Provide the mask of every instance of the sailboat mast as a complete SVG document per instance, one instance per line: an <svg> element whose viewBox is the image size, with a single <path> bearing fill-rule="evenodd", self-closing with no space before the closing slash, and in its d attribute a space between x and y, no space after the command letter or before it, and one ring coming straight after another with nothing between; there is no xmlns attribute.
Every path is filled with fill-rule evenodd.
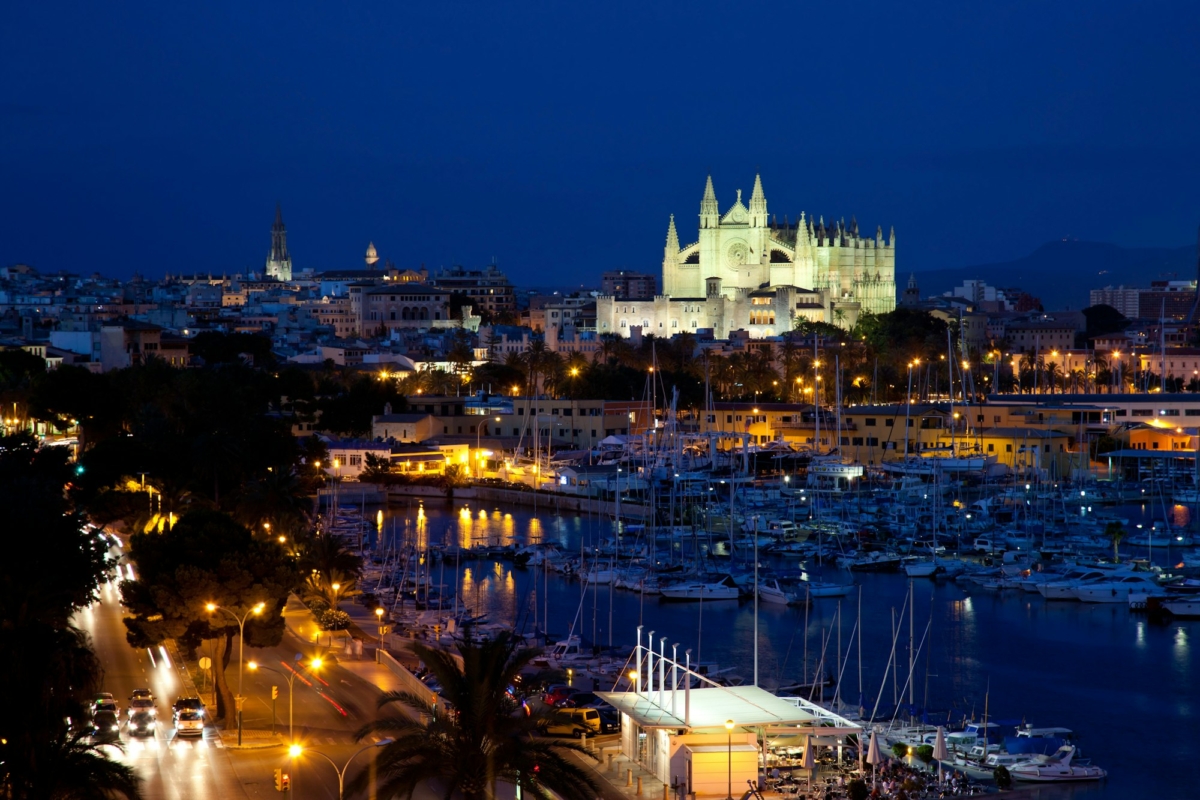
<svg viewBox="0 0 1200 800"><path fill-rule="evenodd" d="M913 688L914 658L915 657L914 622L915 591L913 582L910 579L910 600L909 604L910 620L909 666L909 672L908 687L909 691L908 701L911 707L914 701Z"/></svg>

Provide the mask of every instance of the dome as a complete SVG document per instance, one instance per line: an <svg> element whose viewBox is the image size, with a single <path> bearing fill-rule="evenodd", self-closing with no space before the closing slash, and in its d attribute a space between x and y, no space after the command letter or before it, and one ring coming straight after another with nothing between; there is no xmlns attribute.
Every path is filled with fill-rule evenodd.
<svg viewBox="0 0 1200 800"><path fill-rule="evenodd" d="M368 246L365 256L366 265L374 265L379 259L376 249L372 241Z"/></svg>

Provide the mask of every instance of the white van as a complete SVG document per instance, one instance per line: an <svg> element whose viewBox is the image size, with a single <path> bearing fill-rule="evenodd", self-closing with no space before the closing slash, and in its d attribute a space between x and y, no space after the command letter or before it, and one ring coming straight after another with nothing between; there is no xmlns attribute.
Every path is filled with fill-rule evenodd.
<svg viewBox="0 0 1200 800"><path fill-rule="evenodd" d="M589 708L562 708L555 709L544 732L548 735L557 736L572 736L579 739L583 733L593 736L600 734L601 725L599 712L595 709Z"/></svg>

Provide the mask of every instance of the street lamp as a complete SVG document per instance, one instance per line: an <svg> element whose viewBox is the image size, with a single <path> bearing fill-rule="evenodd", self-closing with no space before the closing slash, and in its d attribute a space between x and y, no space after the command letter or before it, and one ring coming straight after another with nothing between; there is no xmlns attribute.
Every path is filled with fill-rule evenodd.
<svg viewBox="0 0 1200 800"><path fill-rule="evenodd" d="M242 708L244 701L243 691L244 653L244 625L249 616L261 614L265 607L265 603L260 602L248 610L240 617L234 612L210 602L205 606L208 612L220 611L229 615L239 623L239 680L238 695L235 699L236 703L238 734L238 745L242 746Z"/></svg>
<svg viewBox="0 0 1200 800"><path fill-rule="evenodd" d="M298 744L292 744L289 748L289 757L297 759L306 752L320 756L330 763L334 768L338 776L338 800L344 800L344 779L346 771L355 757L373 748L383 747L395 741L391 738L385 738L376 743L363 747L350 756L341 768L328 756L315 750L306 750Z"/></svg>
<svg viewBox="0 0 1200 800"><path fill-rule="evenodd" d="M477 445L475 454L476 470L476 478L481 477L482 472L480 463L481 445L480 435L482 426L490 420L486 418L477 425ZM496 423L500 423L502 419L498 416L493 418Z"/></svg>
<svg viewBox="0 0 1200 800"><path fill-rule="evenodd" d="M377 618L377 623L379 635L379 647L376 656L376 661L379 662L381 657L380 654L383 650L384 646L383 637L385 632L384 629L383 619L384 609L378 605L374 612Z"/></svg>
<svg viewBox="0 0 1200 800"><path fill-rule="evenodd" d="M728 765L727 786L727 796L726 800L733 800L732 795L732 756L731 741L732 731L734 727L734 721L730 719L725 722L725 726L727 731L727 761Z"/></svg>
<svg viewBox="0 0 1200 800"><path fill-rule="evenodd" d="M298 673L293 670L289 670L286 674L277 669L259 664L252 660L247 665L253 672L260 669L273 672L285 678L288 682L289 694L289 740L293 740L293 709L294 681ZM314 658L309 666L312 669L318 669L322 663L319 658Z"/></svg>
<svg viewBox="0 0 1200 800"><path fill-rule="evenodd" d="M334 610L338 610L338 592L340 591L341 585L338 581L331 584L331 588L333 592L333 606Z"/></svg>

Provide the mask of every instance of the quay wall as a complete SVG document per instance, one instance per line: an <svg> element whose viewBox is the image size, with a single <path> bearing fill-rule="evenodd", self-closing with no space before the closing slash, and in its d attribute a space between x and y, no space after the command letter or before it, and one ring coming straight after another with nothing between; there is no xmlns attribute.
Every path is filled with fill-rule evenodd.
<svg viewBox="0 0 1200 800"><path fill-rule="evenodd" d="M491 486L458 487L454 492L454 500L480 500L541 509L554 513L592 513L613 516L616 512L616 502L556 492L514 490ZM389 505L403 505L417 499L446 500L445 491L439 487L406 485L389 487L388 496ZM622 501L620 510L623 518L645 519L649 512L645 505Z"/></svg>

